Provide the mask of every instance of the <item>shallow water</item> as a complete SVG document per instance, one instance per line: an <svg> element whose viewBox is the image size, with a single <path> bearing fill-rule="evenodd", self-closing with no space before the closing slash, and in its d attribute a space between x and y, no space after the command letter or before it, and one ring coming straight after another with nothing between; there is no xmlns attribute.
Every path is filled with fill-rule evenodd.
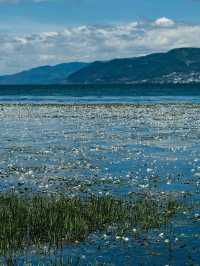
<svg viewBox="0 0 200 266"><path fill-rule="evenodd" d="M89 239L83 243L66 247L61 255L57 250L57 259L61 256L67 260L69 254L73 259L76 266L76 258L80 257L81 265L98 262L108 265L200 265L199 253L200 249L199 189L200 181L200 106L196 97L192 96L182 96L183 101L177 102L180 98L174 97L175 101L170 101L168 96L163 101L158 97L153 101L147 96L146 100L136 100L131 96L129 101L116 98L122 104L104 104L98 98L90 105L88 99L82 104L58 104L35 104L38 100L29 99L28 103L20 100L20 105L16 104L19 99L15 99L15 104L8 104L4 103L0 105L0 134L1 138L0 153L0 191L26 194L35 193L63 193L70 195L93 193L104 195L113 194L117 196L125 197L133 195L137 192L146 192L158 195L170 195L198 204L195 208L177 215L168 227L150 231L139 238L128 236L119 239L108 233L91 235ZM42 254L39 259L34 249L27 259L33 263L42 262ZM43 261L47 265L48 258L44 254ZM24 260L22 255L22 266Z"/></svg>
<svg viewBox="0 0 200 266"><path fill-rule="evenodd" d="M194 191L198 189L200 174L199 142L200 130L200 109L198 105L190 104L172 104L138 105L75 105L71 106L63 105L1 105L0 122L1 146L1 160L0 165L1 171L0 190L20 189L38 191L60 191L68 193L69 182L75 185L70 187L72 193L81 189L98 190L124 194L143 188L162 190L175 190ZM80 187L80 180L84 186Z"/></svg>

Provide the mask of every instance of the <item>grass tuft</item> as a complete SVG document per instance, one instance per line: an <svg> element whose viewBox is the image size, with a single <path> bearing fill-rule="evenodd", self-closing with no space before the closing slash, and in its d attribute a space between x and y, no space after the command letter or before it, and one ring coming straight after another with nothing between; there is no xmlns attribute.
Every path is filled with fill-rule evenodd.
<svg viewBox="0 0 200 266"><path fill-rule="evenodd" d="M5 254L5 252L19 250L34 245L38 246L47 244L51 246L61 247L63 244L84 241L92 232L102 231L113 225L119 228L129 228L136 227L142 230L147 230L152 228L156 228L168 223L170 218L174 215L179 207L176 201L166 199L163 201L154 199L149 197L145 197L137 201L120 199L111 196L101 197L93 196L83 199L78 197L72 198L67 198L63 196L55 197L48 197L36 196L29 199L23 198L13 195L0 195L0 254Z"/></svg>

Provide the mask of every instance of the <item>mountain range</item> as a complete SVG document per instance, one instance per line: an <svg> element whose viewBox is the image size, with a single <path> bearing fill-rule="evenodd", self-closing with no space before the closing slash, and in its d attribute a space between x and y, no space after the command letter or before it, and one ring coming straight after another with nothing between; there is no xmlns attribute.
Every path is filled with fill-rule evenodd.
<svg viewBox="0 0 200 266"><path fill-rule="evenodd" d="M79 62L74 62L70 63L66 63L60 64L53 66L44 66L38 67L25 71L11 75L8 75L0 76L0 85L23 85L27 84L31 85L38 84L42 85L47 84L58 84L63 83L64 78L65 79L71 74L75 72L88 65L87 63Z"/></svg>
<svg viewBox="0 0 200 266"><path fill-rule="evenodd" d="M139 57L115 59L107 61L98 61L91 63L76 62L60 64L55 66L43 66L25 71L12 75L0 76L0 84L8 85L19 84L114 84L121 83L119 84L149 83L157 83L161 84L168 83L187 83L200 82L200 48L177 48L165 53L156 53Z"/></svg>
<svg viewBox="0 0 200 266"><path fill-rule="evenodd" d="M147 82L162 83L169 82L175 83L200 82L200 48L177 48L179 49L174 49L166 53L160 53L152 54L145 56L135 58L117 59L105 62L98 61L93 63L82 69L70 75L67 80L70 83L142 83Z"/></svg>

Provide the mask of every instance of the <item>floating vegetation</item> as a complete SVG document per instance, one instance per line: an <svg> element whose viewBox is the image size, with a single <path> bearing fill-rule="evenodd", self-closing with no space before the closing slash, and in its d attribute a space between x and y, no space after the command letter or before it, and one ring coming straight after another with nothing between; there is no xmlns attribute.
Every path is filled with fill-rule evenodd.
<svg viewBox="0 0 200 266"><path fill-rule="evenodd" d="M72 258L72 265L76 265L77 258L81 257L82 265L200 265L199 255L200 251L200 196L200 145L199 141L200 131L200 104L169 104L75 105L20 105L6 104L1 105L0 120L1 145L0 150L0 254L8 259L12 253L14 259L18 260L23 257L24 261L19 264L23 265L27 253L27 261L36 265L50 265L51 258L40 256L35 250L46 250L50 257L52 249L56 253L55 258L61 257L67 266L68 258Z"/></svg>
<svg viewBox="0 0 200 266"><path fill-rule="evenodd" d="M193 190L199 183L199 139L200 131L199 127L200 109L198 105L191 104L112 105L11 105L1 105L0 120L1 147L0 152L1 157L0 166L0 191L19 191L25 193L35 191L45 193L55 193L59 192L71 194L82 192L90 192L98 188L125 194L133 190L148 189L163 187L167 190L171 190L178 183L182 190L188 189Z"/></svg>
<svg viewBox="0 0 200 266"><path fill-rule="evenodd" d="M79 197L71 198L67 198L63 196L57 197L49 197L35 196L30 199L18 197L14 195L0 195L0 251L2 255L9 251L22 249L29 246L35 245L39 246L47 244L54 247L62 247L62 245L69 243L78 243L86 239L91 233L106 230L109 226L113 226L115 233L119 233L125 230L131 230L136 227L138 231L147 230L153 228L157 228L168 223L170 218L176 213L180 206L175 200L157 200L149 197L145 197L137 201L114 198L110 196L106 197L100 197L92 196L82 199Z"/></svg>

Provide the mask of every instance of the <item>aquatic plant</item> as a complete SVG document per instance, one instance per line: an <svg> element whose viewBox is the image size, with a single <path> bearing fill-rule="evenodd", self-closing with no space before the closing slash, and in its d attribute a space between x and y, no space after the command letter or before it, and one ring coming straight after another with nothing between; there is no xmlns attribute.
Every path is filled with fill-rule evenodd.
<svg viewBox="0 0 200 266"><path fill-rule="evenodd" d="M176 201L169 199L159 200L145 196L143 199L136 200L128 199L121 199L110 196L101 196L103 197L91 196L84 198L77 197L71 198L60 196L51 197L45 196L35 196L31 198L25 198L13 195L6 195L0 195L0 252L2 255L11 250L19 250L33 245L40 246L46 245L56 247L61 247L65 244L74 242L77 243L86 239L93 232L105 230L112 225L121 230L136 227L142 230L146 230L159 227L164 224L166 224L179 207Z"/></svg>

